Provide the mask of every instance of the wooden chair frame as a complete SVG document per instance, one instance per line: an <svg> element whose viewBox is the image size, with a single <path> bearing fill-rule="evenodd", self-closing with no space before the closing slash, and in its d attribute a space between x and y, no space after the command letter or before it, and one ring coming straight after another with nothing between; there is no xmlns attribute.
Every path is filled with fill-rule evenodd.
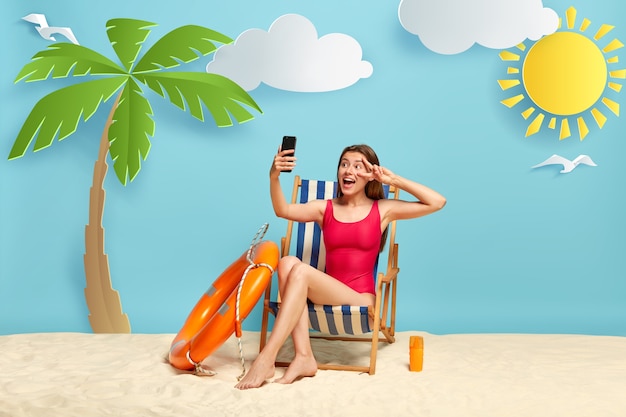
<svg viewBox="0 0 626 417"><path fill-rule="evenodd" d="M388 255L386 272L377 272L375 306L368 306L369 315L374 320L371 336L365 337L320 335L311 332L311 338L319 338L329 340L371 342L369 366L361 366L342 364L324 364L318 363L318 369L366 372L371 375L375 373L378 348L379 342L395 343L396 300L398 267L398 245L395 241L396 221L389 223L389 230L386 245ZM274 314L274 310L271 306L271 281L265 292L260 340L260 351L266 345L270 314ZM293 221L288 221L286 235L281 238L281 257L289 255L294 223ZM302 184L301 177L295 176L291 203L296 204ZM389 198L399 199L399 190L395 187L389 187ZM289 362L276 362L276 366L288 366ZM382 333L383 339L379 338Z"/></svg>

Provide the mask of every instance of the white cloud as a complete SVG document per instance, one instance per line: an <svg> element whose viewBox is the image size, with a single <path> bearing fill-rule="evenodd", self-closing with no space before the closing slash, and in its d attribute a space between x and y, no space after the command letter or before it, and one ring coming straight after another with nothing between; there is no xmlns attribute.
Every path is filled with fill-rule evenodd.
<svg viewBox="0 0 626 417"><path fill-rule="evenodd" d="M369 77L373 71L372 64L362 59L362 50L358 42L348 35L337 33L328 34L318 38L317 30L307 18L294 14L288 14L280 17L272 23L268 31L252 29L243 32L234 43L220 47L214 55L214 59L206 67L207 72L221 74L236 82L247 91L251 91L263 83L278 89L299 92L321 92L341 89L356 83L359 79Z"/></svg>
<svg viewBox="0 0 626 417"><path fill-rule="evenodd" d="M425 46L435 52L442 54L455 54L463 52L476 43L488 48L505 49L516 45L527 39L536 40L557 30L559 17L554 10L543 7L542 0L401 0L398 11L400 22L407 31L418 36Z"/></svg>

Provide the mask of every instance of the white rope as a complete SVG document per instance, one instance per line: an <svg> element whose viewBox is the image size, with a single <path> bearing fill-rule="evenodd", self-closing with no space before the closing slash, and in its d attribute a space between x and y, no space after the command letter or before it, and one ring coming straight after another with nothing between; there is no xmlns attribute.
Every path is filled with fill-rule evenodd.
<svg viewBox="0 0 626 417"><path fill-rule="evenodd" d="M257 232L251 243L247 255L247 259L250 265L245 270L239 284L236 299L236 335L238 343L239 352L242 369L242 373L236 378L239 382L246 373L245 362L241 334L240 305L241 294L244 282L250 270L260 267L267 267L272 275L274 271L270 264L262 263L257 264L253 262L253 254L257 244L262 240L268 228L268 223L265 223Z"/></svg>
<svg viewBox="0 0 626 417"><path fill-rule="evenodd" d="M198 363L192 360L190 356L190 350L188 350L186 354L186 359L187 357L188 362L194 366L194 374L198 376L213 376L217 374L217 372L208 369L201 366L201 363Z"/></svg>

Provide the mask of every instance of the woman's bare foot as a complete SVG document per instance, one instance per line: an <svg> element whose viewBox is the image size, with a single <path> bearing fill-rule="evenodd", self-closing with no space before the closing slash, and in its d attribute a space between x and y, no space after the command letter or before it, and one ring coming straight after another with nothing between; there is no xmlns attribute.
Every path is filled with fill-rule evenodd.
<svg viewBox="0 0 626 417"><path fill-rule="evenodd" d="M241 390L260 387L268 379L273 378L275 371L274 361L265 359L261 353L254 362L248 372L234 388L241 389Z"/></svg>
<svg viewBox="0 0 626 417"><path fill-rule="evenodd" d="M317 371L317 364L313 356L296 355L296 356L287 369L282 377L274 381L274 382L282 384L290 384L297 379L304 377L311 377L315 375Z"/></svg>

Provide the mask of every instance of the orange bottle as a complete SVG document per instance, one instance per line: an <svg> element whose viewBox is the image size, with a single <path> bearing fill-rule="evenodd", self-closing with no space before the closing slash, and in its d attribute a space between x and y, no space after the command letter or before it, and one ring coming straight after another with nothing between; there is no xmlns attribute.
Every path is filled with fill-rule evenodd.
<svg viewBox="0 0 626 417"><path fill-rule="evenodd" d="M418 372L422 370L423 362L423 338L420 336L410 336L410 360L409 367L410 371L414 372Z"/></svg>

